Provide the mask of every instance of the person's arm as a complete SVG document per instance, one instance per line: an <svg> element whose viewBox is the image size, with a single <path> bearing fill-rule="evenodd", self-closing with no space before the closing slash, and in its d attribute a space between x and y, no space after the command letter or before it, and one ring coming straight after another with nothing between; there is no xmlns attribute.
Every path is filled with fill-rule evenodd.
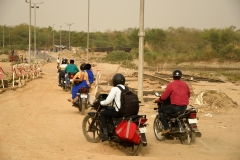
<svg viewBox="0 0 240 160"><path fill-rule="evenodd" d="M115 98L116 94L118 88L117 87L113 87L110 92L106 99L106 100L100 102L101 105L106 105L110 104L113 100Z"/></svg>
<svg viewBox="0 0 240 160"><path fill-rule="evenodd" d="M159 99L162 101L166 100L170 95L171 93L171 85L169 85L171 84L167 85L166 89L162 95L161 95Z"/></svg>

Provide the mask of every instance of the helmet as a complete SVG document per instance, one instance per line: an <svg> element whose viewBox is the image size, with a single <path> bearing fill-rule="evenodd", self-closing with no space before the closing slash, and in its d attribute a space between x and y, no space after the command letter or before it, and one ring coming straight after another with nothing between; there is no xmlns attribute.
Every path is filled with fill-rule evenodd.
<svg viewBox="0 0 240 160"><path fill-rule="evenodd" d="M68 60L67 59L63 59L62 62L62 64L67 64Z"/></svg>
<svg viewBox="0 0 240 160"><path fill-rule="evenodd" d="M174 70L172 74L173 78L174 79L180 79L182 75L182 72L179 70L175 70L175 72Z"/></svg>
<svg viewBox="0 0 240 160"><path fill-rule="evenodd" d="M112 79L113 86L115 86L119 84L120 84L124 85L125 83L125 78L122 74L118 73L114 75Z"/></svg>
<svg viewBox="0 0 240 160"><path fill-rule="evenodd" d="M80 66L80 70L85 70L86 63L82 63Z"/></svg>
<svg viewBox="0 0 240 160"><path fill-rule="evenodd" d="M74 60L72 58L70 61L70 64L74 64Z"/></svg>

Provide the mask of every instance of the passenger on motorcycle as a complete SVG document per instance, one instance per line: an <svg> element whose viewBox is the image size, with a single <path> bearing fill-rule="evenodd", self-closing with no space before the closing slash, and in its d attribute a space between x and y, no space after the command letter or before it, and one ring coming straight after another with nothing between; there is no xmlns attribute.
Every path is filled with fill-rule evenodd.
<svg viewBox="0 0 240 160"><path fill-rule="evenodd" d="M163 127L164 125L164 131L162 132L162 136L163 135L167 133L170 132L168 123L165 114L178 113L176 112L182 111L182 112L186 110L188 103L189 105L190 91L189 86L184 81L180 80L182 75L182 73L180 70L176 70L172 73L173 79L174 81L168 84L165 91L164 92L159 98L155 100L155 103L163 102L168 100L170 97L170 104L163 105L163 107L159 109L160 122L161 120Z"/></svg>
<svg viewBox="0 0 240 160"><path fill-rule="evenodd" d="M69 78L69 74L76 74L78 71L79 73L79 71L78 67L74 64L74 60L71 59L70 62L71 63L67 65L64 71L66 72L64 73L67 73L65 77L66 85L68 85Z"/></svg>
<svg viewBox="0 0 240 160"><path fill-rule="evenodd" d="M89 89L94 80L94 75L92 71L91 70L91 65L89 64L82 63L80 67L80 71L76 73L76 74L73 78L73 83L74 85L72 89L72 98L67 100L73 103L77 102L78 98L77 94L79 89L85 87Z"/></svg>
<svg viewBox="0 0 240 160"><path fill-rule="evenodd" d="M65 77L65 72L64 71L67 65L68 61L67 59L63 59L61 64L58 69L59 69L58 83L58 86L61 86L61 77Z"/></svg>
<svg viewBox="0 0 240 160"><path fill-rule="evenodd" d="M119 113L118 112L118 107L120 110L121 106L120 98L121 94L121 90L116 86L119 86L125 89L125 85L124 87L125 82L125 78L122 74L118 73L113 76L112 81L114 87L110 90L110 92L107 97L106 100L100 102L101 105L106 106L105 110L103 110L100 114L102 131L103 131L99 136L102 140L103 141L108 139L108 135L106 119L107 116L116 118L120 117ZM108 105L112 103L114 101L113 106ZM116 106L117 104L117 108Z"/></svg>

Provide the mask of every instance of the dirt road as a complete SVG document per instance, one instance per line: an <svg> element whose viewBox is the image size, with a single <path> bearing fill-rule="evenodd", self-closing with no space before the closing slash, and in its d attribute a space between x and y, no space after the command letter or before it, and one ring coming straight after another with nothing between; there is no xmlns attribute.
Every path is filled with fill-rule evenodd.
<svg viewBox="0 0 240 160"><path fill-rule="evenodd" d="M96 159L100 160L111 159L134 159L137 157L128 157L113 145L109 145L109 142L89 143L82 134L81 124L84 116L80 114L78 110L72 106L67 100L70 96L70 92L64 92L57 84L56 63L50 63L42 67L44 74L43 78L36 79L31 81L25 86L14 91L10 90L0 94L0 160L55 160ZM234 108L223 109L217 114L212 113L212 117L204 113L197 114L200 117L198 125L199 129L203 137L197 137L195 145L182 145L179 140L167 140L163 142L157 141L153 133L153 121L155 113L152 109L153 105L147 105L141 108L141 113L147 114L148 124L146 136L149 144L142 151L137 158L153 160L158 159L179 159L183 160L194 159L201 159L210 160L214 159L223 160L236 160L240 159L240 113L240 107ZM239 96L240 90L240 86L234 86L231 82L223 85L219 85L220 89L228 92L233 100L240 104ZM193 87L196 92L213 86L217 89L219 84L211 84L212 86L208 86L205 84L201 84ZM100 65L96 67L107 70L110 66Z"/></svg>

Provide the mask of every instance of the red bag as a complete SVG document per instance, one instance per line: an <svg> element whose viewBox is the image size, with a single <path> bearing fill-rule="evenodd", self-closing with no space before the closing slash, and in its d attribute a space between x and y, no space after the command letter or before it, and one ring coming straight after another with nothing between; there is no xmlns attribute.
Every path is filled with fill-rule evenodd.
<svg viewBox="0 0 240 160"><path fill-rule="evenodd" d="M119 138L120 138L127 141L132 142L136 144L139 144L141 139L140 132L137 125L133 122L130 120L126 121L128 120L123 120L117 127L115 131Z"/></svg>

